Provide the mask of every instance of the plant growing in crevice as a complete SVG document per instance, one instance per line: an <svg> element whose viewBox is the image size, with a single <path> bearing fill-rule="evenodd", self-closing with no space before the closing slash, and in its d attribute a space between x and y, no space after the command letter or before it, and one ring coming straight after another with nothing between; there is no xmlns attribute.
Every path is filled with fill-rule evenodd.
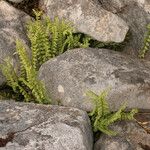
<svg viewBox="0 0 150 150"><path fill-rule="evenodd" d="M90 117L94 133L99 131L109 135L114 135L118 134L116 132L109 129L109 127L110 125L118 120L132 120L134 119L134 115L137 113L137 109L133 109L129 112L125 112L126 106L124 105L123 104L117 112L111 112L107 102L106 100L107 92L106 90L99 95L98 95L91 91L90 90L87 94L92 100L94 102L95 106L92 112L89 113L89 117Z"/></svg>
<svg viewBox="0 0 150 150"><path fill-rule="evenodd" d="M10 59L5 59L5 63L1 64L0 67L3 73L7 80L7 85L11 87L14 92L17 96L18 99L18 97L23 98L26 102L33 101L39 103L50 103L51 100L47 96L45 88L43 84L38 80L37 75L39 69L42 64L51 58L61 54L69 49L82 47L84 48L89 46L89 42L90 38L86 36L82 38L80 34L75 34L73 33L74 29L70 23L63 20L59 20L58 18L51 20L47 17L42 17L42 12L40 12L34 11L35 16L35 20L31 20L27 25L27 35L30 41L31 49L31 53L29 54L23 43L19 40L16 41L16 52L15 54L19 56L20 66L19 70L13 66Z"/></svg>
<svg viewBox="0 0 150 150"><path fill-rule="evenodd" d="M21 67L20 65L21 71L19 76L16 67L15 69L10 59L5 59L5 63L0 65L0 67L7 80L7 85L9 85L17 95L22 95L25 101L30 102L28 101L33 101L39 103L50 103L50 99L47 97L44 86L43 85L37 78L37 72L34 68L28 55L26 50L21 42L17 40L16 43L16 50L19 57L20 63Z"/></svg>
<svg viewBox="0 0 150 150"><path fill-rule="evenodd" d="M71 23L64 20L61 20L57 18L54 18L54 20L51 20L47 17L42 17L42 12L38 12L34 11L35 15L35 21L32 21L28 23L27 28L27 34L31 42L32 56L32 61L34 68L38 70L41 65L42 64L49 59L59 55L66 51L70 49L77 48L81 47L84 48L88 47L89 45L90 38L86 36L82 38L81 39L81 34L74 34L74 29Z"/></svg>
<svg viewBox="0 0 150 150"><path fill-rule="evenodd" d="M95 45L93 43L91 38L81 33L74 33L74 29L73 25L69 22L55 18L52 20L47 17L43 16L41 11L34 11L35 19L30 21L27 25L27 35L30 41L31 51L29 55L23 43L19 40L16 41L16 53L19 57L20 63L20 69L15 68L9 59L6 59L4 64L1 64L1 69L7 80L7 86L10 86L14 92L17 99L23 99L26 101L34 101L40 103L50 103L50 99L47 98L44 86L37 78L37 74L40 67L43 63L50 59L63 53L68 50L75 48L85 48L90 46L99 48L99 44L100 46L105 47L104 43L94 41ZM8 95L6 94L2 93L5 95Z"/></svg>
<svg viewBox="0 0 150 150"><path fill-rule="evenodd" d="M140 58L144 58L146 54L150 49L150 24L148 24L147 28L147 32L145 36L143 48L140 50L139 55Z"/></svg>

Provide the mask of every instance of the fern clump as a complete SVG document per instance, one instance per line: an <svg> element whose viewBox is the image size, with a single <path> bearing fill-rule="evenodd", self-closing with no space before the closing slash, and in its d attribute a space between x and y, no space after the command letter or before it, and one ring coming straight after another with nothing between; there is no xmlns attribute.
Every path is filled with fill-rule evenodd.
<svg viewBox="0 0 150 150"><path fill-rule="evenodd" d="M146 54L150 49L150 23L147 27L147 31L148 30L145 37L144 41L144 45L142 49L140 50L139 55L140 58L144 58Z"/></svg>
<svg viewBox="0 0 150 150"><path fill-rule="evenodd" d="M111 135L116 135L116 132L109 129L108 127L113 123L118 120L130 120L134 119L134 116L136 112L137 114L137 109L133 109L129 112L127 113L125 112L126 106L124 105L122 105L118 111L113 113L109 111L111 110L110 109L106 100L107 92L108 91L104 91L99 95L98 95L91 91L90 90L87 94L93 101L95 105L95 106L92 112L89 113L89 116L91 119L93 130L95 132L100 131L106 134Z"/></svg>
<svg viewBox="0 0 150 150"><path fill-rule="evenodd" d="M27 28L27 34L31 42L32 55L32 59L33 67L38 70L41 65L42 64L49 59L59 55L66 51L70 49L82 47L83 48L85 48L89 46L90 37L86 36L82 38L81 35L82 34L76 34L74 33L74 29L71 23L64 20L61 20L56 17L54 20L52 20L47 17L42 17L42 12L38 12L34 11L35 16L35 20L28 23Z"/></svg>
<svg viewBox="0 0 150 150"><path fill-rule="evenodd" d="M19 76L16 67L15 69L10 59L5 59L5 63L0 66L1 69L7 80L7 85L9 85L17 95L23 96L25 101L29 102L32 101L39 103L50 103L50 99L47 97L44 86L42 84L37 78L37 72L34 68L26 50L23 45L18 39L16 42L16 50L19 57L21 67L20 68L21 72Z"/></svg>
<svg viewBox="0 0 150 150"><path fill-rule="evenodd" d="M89 45L90 38L86 36L83 37L81 34L74 33L74 29L71 23L68 22L64 20L60 20L56 17L53 21L47 17L43 17L41 12L34 11L35 17L35 19L30 21L27 25L27 35L30 41L31 48L31 52L27 54L27 50L22 42L19 40L16 41L16 51L15 55L16 53L19 57L20 69L14 68L13 64L10 59L5 59L5 63L1 64L0 67L3 73L7 80L7 85L11 87L17 97L23 98L26 102L33 101L39 103L50 103L51 99L47 97L45 88L43 84L38 80L37 75L39 69L42 64L51 58L61 54L67 50L75 48L83 47L84 48L88 47Z"/></svg>

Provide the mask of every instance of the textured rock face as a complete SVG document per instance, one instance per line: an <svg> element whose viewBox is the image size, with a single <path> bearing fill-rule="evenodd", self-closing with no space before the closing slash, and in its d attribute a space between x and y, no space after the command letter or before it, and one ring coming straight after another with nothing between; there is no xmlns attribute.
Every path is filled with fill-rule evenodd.
<svg viewBox="0 0 150 150"><path fill-rule="evenodd" d="M125 49L125 52L129 54L134 56L138 56L138 53L139 51L142 47L144 39L144 34L146 31L146 27L147 25L150 21L150 1L148 0L109 0L99 0L103 8L114 13L120 17L127 23L130 28L131 33L130 40ZM148 59L150 60L149 58L150 54Z"/></svg>
<svg viewBox="0 0 150 150"><path fill-rule="evenodd" d="M150 134L149 134L141 127L135 122L127 122L123 121L121 122L115 123L111 128L116 131L117 131L118 135L113 137L112 137L102 134L97 142L95 143L94 150L129 150L143 150L147 149L148 150L150 147Z"/></svg>
<svg viewBox="0 0 150 150"><path fill-rule="evenodd" d="M18 3L20 3L26 0L8 0L11 2Z"/></svg>
<svg viewBox="0 0 150 150"><path fill-rule="evenodd" d="M9 57L13 58L13 62L16 63L16 59L17 59L15 55L13 55L15 51L15 43L16 39L18 39L22 40L22 42L26 44L27 47L27 38L25 34L25 23L29 18L29 16L22 12L14 8L4 1L0 1L0 63L3 63L3 60L8 57ZM0 71L0 86L5 80L3 76Z"/></svg>
<svg viewBox="0 0 150 150"><path fill-rule="evenodd" d="M150 66L149 62L142 63L135 59L130 58L130 57L114 51L103 49L93 49L90 48L86 49L77 49L71 50L49 61L42 65L39 72L39 77L44 83L48 92L52 98L52 99L60 101L63 105L76 107L88 111L92 109L91 101L89 101L85 94L89 89L97 93L98 93L107 88L111 87L108 97L108 101L110 105L112 110L116 110L125 100L128 104L128 108L132 108L134 107L142 109L150 109L150 90L149 92L150 84Z"/></svg>
<svg viewBox="0 0 150 150"><path fill-rule="evenodd" d="M93 141L92 138L92 132L89 119L87 113L80 110L74 108L70 108L55 106L49 106L30 104L20 103L16 103L12 101L0 101L0 143L1 145L0 150L36 150L40 149L49 150L63 150L67 149L72 150L92 150Z"/></svg>
<svg viewBox="0 0 150 150"><path fill-rule="evenodd" d="M114 0L110 1L110 4L108 3L109 1L107 0L98 0L101 4L110 10L114 12L112 13L116 13L122 10L122 8L124 8L128 6L129 6L129 5L134 3L134 4L139 6L143 8L145 12L149 13L150 11L150 4L149 0Z"/></svg>
<svg viewBox="0 0 150 150"><path fill-rule="evenodd" d="M40 2L40 6L44 9L47 15L51 18L55 16L57 16L61 18L64 18L72 22L78 31L89 35L95 39L105 42L120 42L124 41L126 34L128 31L128 27L126 23L120 18L112 13L109 12L105 10L99 5L91 0L63 0L63 3L62 0L41 0Z"/></svg>
<svg viewBox="0 0 150 150"><path fill-rule="evenodd" d="M115 137L110 137L106 135L102 135L102 136L95 145L95 146L94 150L119 150L117 149L122 150L135 150L133 147L124 137L118 136L114 138Z"/></svg>

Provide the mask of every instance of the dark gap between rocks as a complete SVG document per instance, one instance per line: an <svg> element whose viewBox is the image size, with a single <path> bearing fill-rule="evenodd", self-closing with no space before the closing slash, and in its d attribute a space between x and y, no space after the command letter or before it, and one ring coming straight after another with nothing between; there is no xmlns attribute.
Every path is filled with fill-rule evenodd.
<svg viewBox="0 0 150 150"><path fill-rule="evenodd" d="M2 100L6 100L9 99L7 100L12 99L22 102L23 100L23 96L21 94L17 93L14 92L12 88L13 87L11 87L5 83L1 85L0 88L0 99Z"/></svg>
<svg viewBox="0 0 150 150"><path fill-rule="evenodd" d="M33 9L38 10L39 10L39 0L24 0L24 1L20 3L16 3L10 2L7 0L6 1L8 2L16 8L23 11L29 15L33 17L34 16L33 11Z"/></svg>
<svg viewBox="0 0 150 150"><path fill-rule="evenodd" d="M143 145L141 142L140 144L141 148L143 148L145 150L150 150L150 147L147 145Z"/></svg>
<svg viewBox="0 0 150 150"><path fill-rule="evenodd" d="M16 133L12 132L7 134L7 138L2 139L4 138L0 138L0 147L5 147L8 142L12 142L13 138L14 139L15 134Z"/></svg>

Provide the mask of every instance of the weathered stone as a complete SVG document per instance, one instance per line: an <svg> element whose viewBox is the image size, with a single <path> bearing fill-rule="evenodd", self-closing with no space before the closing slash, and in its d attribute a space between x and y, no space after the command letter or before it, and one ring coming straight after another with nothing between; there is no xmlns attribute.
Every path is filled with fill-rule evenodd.
<svg viewBox="0 0 150 150"><path fill-rule="evenodd" d="M89 35L95 39L100 41L107 42L123 42L128 31L128 27L126 23L120 18L112 13L109 12L105 10L99 5L95 2L91 0L64 0L63 2L60 0L41 0L40 2L40 6L42 7L44 11L50 18L54 18L54 16L58 16L60 18L64 18L72 22L78 31Z"/></svg>
<svg viewBox="0 0 150 150"><path fill-rule="evenodd" d="M127 138L119 136L113 137L105 135L102 135L101 137L95 145L95 146L94 150L119 150L117 149L122 150L135 150L132 146L126 139Z"/></svg>
<svg viewBox="0 0 150 150"><path fill-rule="evenodd" d="M111 90L108 95L108 101L112 110L117 110L120 105L126 101L129 109L135 107L141 109L150 109L150 62L141 62L138 60L122 54L118 52L105 49L96 49L88 48L86 49L77 49L71 50L55 58L50 60L41 66L39 73L39 77L44 83L48 92L52 99L56 101L60 101L63 105L76 107L88 111L92 110L92 102L86 97L85 93L89 90L91 90L99 94L101 91L111 87Z"/></svg>
<svg viewBox="0 0 150 150"><path fill-rule="evenodd" d="M140 126L135 122L133 121L129 122L121 121L122 122L118 122L111 126L111 129L115 130L118 134L115 136L113 137L112 135L111 137L107 135L102 134L97 142L95 143L94 150L119 150L146 150L150 149L150 134L149 134Z"/></svg>
<svg viewBox="0 0 150 150"><path fill-rule="evenodd" d="M20 3L26 0L8 0L11 2L18 3Z"/></svg>
<svg viewBox="0 0 150 150"><path fill-rule="evenodd" d="M130 28L131 35L129 37L129 42L125 48L125 53L132 55L137 57L139 52L143 45L144 41L144 35L146 32L146 28L148 24L149 22L150 24L150 1L148 0L109 0L99 0L99 3L100 1L102 7L109 11L110 11L114 13L124 20L127 23ZM147 55L149 58L146 58L150 60L150 56L149 54Z"/></svg>
<svg viewBox="0 0 150 150"><path fill-rule="evenodd" d="M73 150L92 150L93 144L92 136L92 132L90 122L87 113L78 109L74 108L55 106L42 105L22 103L18 103L11 101L0 101L0 150L36 150L40 149L49 150L66 150L64 149Z"/></svg>
<svg viewBox="0 0 150 150"><path fill-rule="evenodd" d="M14 56L15 48L16 50L15 45L16 39L18 39L20 40L27 46L28 43L27 38L25 34L25 28L26 24L25 23L30 17L26 14L14 8L6 2L4 1L0 1L0 63L4 63L3 62L5 58L9 57L13 58L13 62L15 65L17 58L15 54ZM5 80L0 70L0 86Z"/></svg>

